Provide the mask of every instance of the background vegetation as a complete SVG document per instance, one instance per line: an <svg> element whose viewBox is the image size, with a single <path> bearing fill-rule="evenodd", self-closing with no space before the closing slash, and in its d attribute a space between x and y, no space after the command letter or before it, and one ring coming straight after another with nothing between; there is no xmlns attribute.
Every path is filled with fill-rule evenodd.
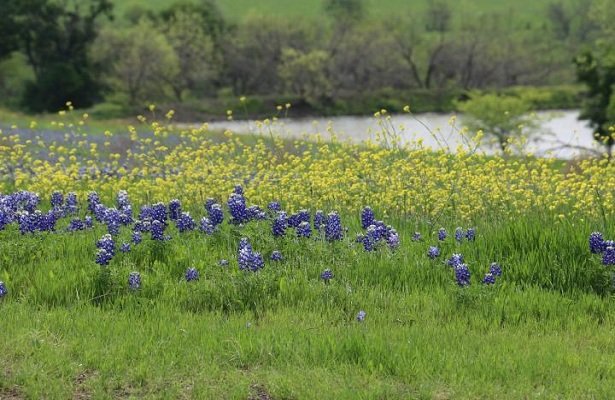
<svg viewBox="0 0 615 400"><path fill-rule="evenodd" d="M292 102L295 115L310 113L327 114L370 113L379 108L401 111L400 105L410 103L415 111L450 111L457 100L468 98L470 90L503 91L518 87L539 86L549 93L538 106L552 108L577 107L580 89L569 85L576 83L574 57L593 47L608 29L598 8L610 6L612 0L589 1L579 0L502 2L426 0L379 2L368 0L314 0L289 3L271 0L258 2L198 0L140 2L100 0L57 2L50 0L1 0L2 8L7 11L0 30L0 99L5 106L35 111L58 111L69 99L79 108L95 105L94 115L109 116L132 115L151 102L170 104L178 111L178 117L193 120L223 114L229 103L236 104L238 96L248 96L247 111L256 117L280 102Z"/></svg>

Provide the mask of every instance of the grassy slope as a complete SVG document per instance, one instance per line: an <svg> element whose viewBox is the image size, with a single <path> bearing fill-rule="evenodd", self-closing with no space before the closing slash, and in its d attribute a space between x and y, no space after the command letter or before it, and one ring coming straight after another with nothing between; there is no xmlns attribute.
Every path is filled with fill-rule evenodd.
<svg viewBox="0 0 615 400"><path fill-rule="evenodd" d="M472 270L474 286L461 290L454 285L452 270L440 260L431 262L424 253L434 241L428 227L414 221L387 220L399 228L403 243L400 251L365 254L361 249L342 243L331 245L289 237L275 241L268 233L268 224L252 225L239 229L226 226L217 236L206 238L197 233L182 235L170 230L175 238L160 249L147 240L128 255L114 258L107 279L93 262L95 241L104 231L22 238L13 228L0 233L1 279L8 282L12 295L0 304L3 323L0 332L0 397L61 398L91 395L97 398L130 396L152 398L246 398L267 393L274 398L358 398L435 398L608 397L614 383L615 315L612 298L594 294L608 284L609 274L586 249L586 232L603 227L599 221L547 225L536 215L509 222L479 222L477 242L458 245L449 240L443 247L443 257L462 251ZM268 256L276 247L284 253L286 260L255 275L239 273L234 257L239 236L248 235L256 249ZM484 288L478 283L492 260L502 261L505 273L495 287ZM127 274L136 269L143 275L143 289L134 295L125 289ZM191 284L181 283L184 270L193 264L202 272L201 281ZM331 268L336 276L329 286L317 279L324 268ZM422 243L409 241L416 228L431 238ZM359 229L356 216L344 215L352 233ZM367 311L366 323L358 324L353 318L361 308ZM222 257L232 261L228 270L216 265ZM93 300L106 292L102 305ZM454 228L454 220L444 226Z"/></svg>
<svg viewBox="0 0 615 400"><path fill-rule="evenodd" d="M285 0L218 0L218 4L226 16L231 19L239 19L251 12L257 12L267 14L274 14L292 17L318 17L322 12L322 0L306 0L289 2ZM511 11L515 14L533 21L537 21L542 18L550 1L543 0L535 1L525 0L517 1L463 0L458 2L449 2L455 14L460 15L487 13L495 11L502 12ZM385 16L407 14L420 14L430 2L426 0L388 0L384 1L366 0L370 14L376 16ZM140 0L116 1L116 11L119 16L132 6L145 4ZM154 9L160 9L174 3L174 0L154 0L147 3L147 7Z"/></svg>

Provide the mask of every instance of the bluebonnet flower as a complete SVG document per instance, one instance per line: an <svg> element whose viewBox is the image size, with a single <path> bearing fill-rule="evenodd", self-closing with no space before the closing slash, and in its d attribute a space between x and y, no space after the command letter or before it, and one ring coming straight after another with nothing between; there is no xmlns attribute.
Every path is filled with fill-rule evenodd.
<svg viewBox="0 0 615 400"><path fill-rule="evenodd" d="M371 207L367 206L362 210L361 215L361 219L362 229L367 229L371 224L372 226L375 222L375 215Z"/></svg>
<svg viewBox="0 0 615 400"><path fill-rule="evenodd" d="M276 250L277 251L273 251L270 257L271 260L274 261L280 261L284 258L283 257L281 252Z"/></svg>
<svg viewBox="0 0 615 400"><path fill-rule="evenodd" d="M163 203L157 203L152 206L151 211L151 218L160 222L165 225L166 225L167 220L167 216L166 205Z"/></svg>
<svg viewBox="0 0 615 400"><path fill-rule="evenodd" d="M88 205L88 209L91 213L95 213L96 206L100 204L101 202L99 196L96 192L90 192L88 195L87 199Z"/></svg>
<svg viewBox="0 0 615 400"><path fill-rule="evenodd" d="M464 234L463 228L459 227L457 227L455 231L455 238L457 242L462 242L463 239L465 235Z"/></svg>
<svg viewBox="0 0 615 400"><path fill-rule="evenodd" d="M297 235L300 239L302 237L309 238L311 235L311 226L309 222L303 221L297 226L296 231Z"/></svg>
<svg viewBox="0 0 615 400"><path fill-rule="evenodd" d="M215 227L219 225L223 222L224 218L223 210L222 209L221 205L217 204L212 204L210 208L208 210L209 217L211 224Z"/></svg>
<svg viewBox="0 0 615 400"><path fill-rule="evenodd" d="M234 193L243 196L244 192L244 190L242 186L240 185L235 185L234 189Z"/></svg>
<svg viewBox="0 0 615 400"><path fill-rule="evenodd" d="M200 222L200 230L203 232L208 235L212 235L215 231L215 227L211 222L209 218L205 217L203 217Z"/></svg>
<svg viewBox="0 0 615 400"><path fill-rule="evenodd" d="M187 282L189 282L194 281L199 279L199 273L197 269L193 267L189 267L191 268L188 268L185 274L185 278Z"/></svg>
<svg viewBox="0 0 615 400"><path fill-rule="evenodd" d="M314 226L315 230L319 231L325 228L327 220L326 216L322 210L317 210L314 216Z"/></svg>
<svg viewBox="0 0 615 400"><path fill-rule="evenodd" d="M366 312L362 310L360 310L357 315L356 318L357 321L359 322L363 322L365 320L366 316Z"/></svg>
<svg viewBox="0 0 615 400"><path fill-rule="evenodd" d="M326 269L321 273L320 277L325 283L329 283L329 282L334 276L334 275L330 269Z"/></svg>
<svg viewBox="0 0 615 400"><path fill-rule="evenodd" d="M248 208L247 209L248 219L251 220L263 220L267 218L266 213L260 209L261 208L255 205L253 205Z"/></svg>
<svg viewBox="0 0 615 400"><path fill-rule="evenodd" d="M1 207L0 208L0 230L4 229L6 225L10 224L12 221L11 213L7 210L6 210Z"/></svg>
<svg viewBox="0 0 615 400"><path fill-rule="evenodd" d="M438 232L438 240L443 241L445 240L447 236L447 232L446 232L445 228L440 228Z"/></svg>
<svg viewBox="0 0 615 400"><path fill-rule="evenodd" d="M328 214L325 227L325 237L328 241L343 240L343 230L341 224L341 219L339 215L335 211Z"/></svg>
<svg viewBox="0 0 615 400"><path fill-rule="evenodd" d="M204 205L206 212L210 213L211 207L215 204L217 204L215 199L211 198L207 198Z"/></svg>
<svg viewBox="0 0 615 400"><path fill-rule="evenodd" d="M93 211L95 219L100 222L104 222L106 217L107 209L103 204L97 203L94 207L94 211Z"/></svg>
<svg viewBox="0 0 615 400"><path fill-rule="evenodd" d="M615 247L611 245L609 245L605 250L603 254L602 263L606 266L615 265Z"/></svg>
<svg viewBox="0 0 615 400"><path fill-rule="evenodd" d="M228 260L224 259L221 259L218 264L221 266L225 267L229 265L229 264Z"/></svg>
<svg viewBox="0 0 615 400"><path fill-rule="evenodd" d="M595 254L599 254L603 252L604 251L606 247L605 246L603 237L602 233L598 232L592 232L589 237L589 244L590 252Z"/></svg>
<svg viewBox="0 0 615 400"><path fill-rule="evenodd" d="M165 226L162 222L158 220L154 220L151 224L150 230L152 239L155 240L161 241L165 240L164 229L165 231Z"/></svg>
<svg viewBox="0 0 615 400"><path fill-rule="evenodd" d="M502 271L501 267L498 263L494 262L490 265L489 273L495 276L500 276L502 275Z"/></svg>
<svg viewBox="0 0 615 400"><path fill-rule="evenodd" d="M178 199L174 199L169 202L169 218L173 221L175 221L179 219L182 212L182 208L181 203Z"/></svg>
<svg viewBox="0 0 615 400"><path fill-rule="evenodd" d="M72 214L76 213L78 210L78 202L76 193L72 192L69 192L66 197L65 204L65 208L67 213Z"/></svg>
<svg viewBox="0 0 615 400"><path fill-rule="evenodd" d="M269 203L267 207L269 210L273 212L277 212L282 211L282 209L280 203L276 201L273 201Z"/></svg>
<svg viewBox="0 0 615 400"><path fill-rule="evenodd" d="M4 282L2 281L0 281L0 299L4 297L8 294L8 290Z"/></svg>
<svg viewBox="0 0 615 400"><path fill-rule="evenodd" d="M237 225L245 223L249 221L249 216L248 211L246 207L246 203L245 199L242 195L237 193L233 193L229 198L227 203L231 216L231 223Z"/></svg>
<svg viewBox="0 0 615 400"><path fill-rule="evenodd" d="M153 220L152 213L153 211L152 206L146 205L145 205L141 207L140 212L138 217L140 222L141 221L146 221Z"/></svg>
<svg viewBox="0 0 615 400"><path fill-rule="evenodd" d="M141 277L139 273L137 272L131 272L129 275L128 279L128 283L129 289L133 290L137 290L140 289L141 285Z"/></svg>
<svg viewBox="0 0 615 400"><path fill-rule="evenodd" d="M102 266L107 266L113 257L113 255L108 252L103 248L99 248L96 255L96 263Z"/></svg>
<svg viewBox="0 0 615 400"><path fill-rule="evenodd" d="M427 255L432 259L434 259L440 256L441 252L439 248L435 246L430 246L428 250Z"/></svg>
<svg viewBox="0 0 615 400"><path fill-rule="evenodd" d="M309 210L302 209L288 218L288 225L291 227L296 228L303 222L307 222L309 225L311 217Z"/></svg>
<svg viewBox="0 0 615 400"><path fill-rule="evenodd" d="M19 225L19 229L21 234L32 233L36 231L37 227L37 218L35 214L31 214L25 211L22 211L17 216L17 220Z"/></svg>
<svg viewBox="0 0 615 400"><path fill-rule="evenodd" d="M491 273L487 273L483 279L483 284L491 285L489 284L495 284L496 280L495 276Z"/></svg>
<svg viewBox="0 0 615 400"><path fill-rule="evenodd" d="M471 275L470 271L467 265L462 263L461 264L457 264L455 267L455 277L458 285L461 286L466 286L470 285L470 281Z"/></svg>
<svg viewBox="0 0 615 400"><path fill-rule="evenodd" d="M93 220L91 216L86 216L83 221L84 223L85 228L87 228L88 229L93 227Z"/></svg>
<svg viewBox="0 0 615 400"><path fill-rule="evenodd" d="M131 251L131 247L130 243L123 243L120 248L120 251L124 253L127 253Z"/></svg>
<svg viewBox="0 0 615 400"><path fill-rule="evenodd" d="M456 267L462 264L464 260L464 259L463 255L458 253L454 253L449 259L447 262L448 265L452 267Z"/></svg>
<svg viewBox="0 0 615 400"><path fill-rule="evenodd" d="M395 229L390 229L387 236L386 241L390 249L394 250L398 248L400 244L400 239L398 234Z"/></svg>
<svg viewBox="0 0 615 400"><path fill-rule="evenodd" d="M285 235L288 224L287 219L286 213L282 211L277 213L278 214L274 220L272 222L272 233L274 237L281 237Z"/></svg>
<svg viewBox="0 0 615 400"><path fill-rule="evenodd" d="M79 219L72 219L70 222L68 228L67 226L67 230L72 232L84 230L85 229L85 225L83 221Z"/></svg>
<svg viewBox="0 0 615 400"><path fill-rule="evenodd" d="M52 208L56 208L57 209L61 208L64 202L64 197L62 193L58 191L54 191L51 195L51 199L50 201Z"/></svg>
<svg viewBox="0 0 615 400"><path fill-rule="evenodd" d="M474 241L475 239L475 228L468 228L466 232L466 239L469 241Z"/></svg>
<svg viewBox="0 0 615 400"><path fill-rule="evenodd" d="M133 244L137 245L138 244L142 242L142 236L141 232L137 231L133 231L131 239Z"/></svg>
<svg viewBox="0 0 615 400"><path fill-rule="evenodd" d="M374 251L378 240L378 234L376 228L376 226L372 224L367 229L367 233L363 236L362 237L361 241L364 247L364 250L369 252Z"/></svg>
<svg viewBox="0 0 615 400"><path fill-rule="evenodd" d="M41 231L55 231L55 227L58 217L54 212L50 211L45 214L38 214L38 226L37 228Z"/></svg>
<svg viewBox="0 0 615 400"><path fill-rule="evenodd" d="M196 228L196 224L194 220L190 215L188 212L185 212L181 213L176 222L177 227L180 233L181 233L194 230Z"/></svg>
<svg viewBox="0 0 615 400"><path fill-rule="evenodd" d="M114 208L109 208L111 209L106 209L103 220L107 226L109 234L114 235L118 235L120 230L121 222L121 215L120 211Z"/></svg>
<svg viewBox="0 0 615 400"><path fill-rule="evenodd" d="M254 252L247 238L242 238L239 243L238 260L240 270L256 272L264 267L264 261L262 256L259 252Z"/></svg>
<svg viewBox="0 0 615 400"><path fill-rule="evenodd" d="M415 232L412 237L412 241L420 241L422 240L422 236L420 232Z"/></svg>
<svg viewBox="0 0 615 400"><path fill-rule="evenodd" d="M131 208L131 206L128 194L126 190L120 190L117 195L116 198L116 203L117 207L119 210L123 210L127 208Z"/></svg>
<svg viewBox="0 0 615 400"><path fill-rule="evenodd" d="M115 254L115 242L113 238L110 234L106 234L102 236L102 238L96 243L96 247L100 249L104 249L107 252L112 256L116 255Z"/></svg>

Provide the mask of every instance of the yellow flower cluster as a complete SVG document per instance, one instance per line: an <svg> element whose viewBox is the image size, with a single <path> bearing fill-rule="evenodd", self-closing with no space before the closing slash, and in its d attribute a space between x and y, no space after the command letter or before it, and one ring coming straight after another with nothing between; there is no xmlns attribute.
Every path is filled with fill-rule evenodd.
<svg viewBox="0 0 615 400"><path fill-rule="evenodd" d="M55 190L74 191L82 198L94 189L105 199L110 199L120 190L127 190L137 203L163 201L179 197L186 206L203 204L207 197L226 198L236 184L242 184L250 203L263 204L277 199L292 208L356 210L367 204L389 214L410 214L432 218L446 214L467 222L490 214L509 218L533 211L543 212L556 218L569 217L615 217L615 164L602 159L590 159L569 163L542 158L485 156L460 148L453 154L422 147L421 142L401 146L396 140L378 143L351 144L313 138L309 140L294 140L271 136L239 136L227 131L224 135L209 131L207 127L180 130L158 122L148 123L141 118L149 133L138 132L133 126L124 136L107 131L104 135L86 137L83 133L70 132L64 139L49 143L38 137L28 140L10 132L0 135L0 165L4 166L0 191L31 190L46 198Z"/></svg>

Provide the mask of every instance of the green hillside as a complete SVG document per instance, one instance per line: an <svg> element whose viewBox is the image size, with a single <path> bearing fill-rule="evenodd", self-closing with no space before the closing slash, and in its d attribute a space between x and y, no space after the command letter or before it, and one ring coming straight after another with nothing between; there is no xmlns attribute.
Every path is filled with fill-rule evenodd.
<svg viewBox="0 0 615 400"><path fill-rule="evenodd" d="M231 19L240 19L247 14L253 12L282 15L292 17L315 17L321 13L323 0L304 0L298 1L276 0L218 0L218 4L226 16ZM500 11L512 12L511 16L538 21L545 14L545 10L552 1L548 0L533 1L529 0L509 1L477 0L448 1L456 15L461 16L470 14L474 15ZM430 0L366 0L370 14L374 16L381 16L398 15L402 13L421 13ZM137 0L128 0L122 1L116 0L116 12L120 17L127 10L135 6L146 7L154 9L161 9L177 0L153 0L149 1ZM580 0L570 0L563 3L577 2Z"/></svg>

